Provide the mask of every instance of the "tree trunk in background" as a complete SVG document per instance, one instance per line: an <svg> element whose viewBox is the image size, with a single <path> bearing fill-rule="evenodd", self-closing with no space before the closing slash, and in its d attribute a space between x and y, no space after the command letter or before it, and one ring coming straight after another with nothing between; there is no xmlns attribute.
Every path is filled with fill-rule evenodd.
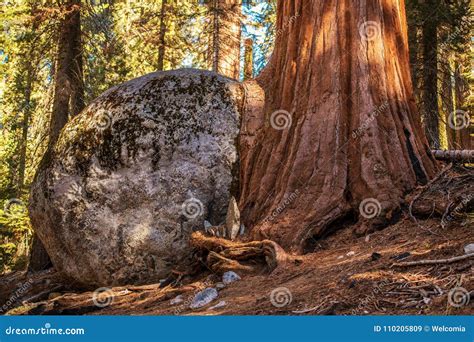
<svg viewBox="0 0 474 342"><path fill-rule="evenodd" d="M438 40L437 36L438 26L437 19L433 16L428 16L425 20L422 26L423 62L423 83L424 88L423 92L424 124L426 134L431 148L436 149L440 148L440 142L439 119L440 115L438 105L438 89L437 85L438 77L438 63L437 59L438 51ZM438 6L438 0L427 0L429 5L434 9Z"/></svg>
<svg viewBox="0 0 474 342"><path fill-rule="evenodd" d="M218 72L219 52L220 48L219 31L220 26L219 11L220 10L219 5L219 0L212 0L210 7L212 14L212 36L210 54L209 54L213 72Z"/></svg>
<svg viewBox="0 0 474 342"><path fill-rule="evenodd" d="M244 60L244 80L248 80L252 78L253 78L253 40L249 38L248 37L245 41Z"/></svg>
<svg viewBox="0 0 474 342"><path fill-rule="evenodd" d="M80 56L82 56L81 47L77 45L81 42L80 31L80 0L69 0L65 6L66 13L61 23L59 31L58 50L55 77L55 88L50 126L50 137L48 148L54 147L61 130L67 122L70 115L78 114L69 110L70 100L74 105L73 109L78 110L83 104L83 95L78 99L71 100L73 94L80 94L80 89L83 89L82 72L82 61L79 63Z"/></svg>
<svg viewBox="0 0 474 342"><path fill-rule="evenodd" d="M324 1L278 0L277 36L275 48L269 64L257 80L265 92L264 110L246 135L241 137L241 191L239 204L245 224L249 227L254 238L270 238L289 248L302 251L311 249L316 239L339 228L346 222L354 222L357 218L370 229L383 227L394 221L407 192L428 181L437 172L437 165L431 153L416 112L410 72L404 0L330 0ZM371 209L375 209L375 217L371 220Z"/></svg>
<svg viewBox="0 0 474 342"><path fill-rule="evenodd" d="M472 122L471 112L464 106L466 98L469 92L469 87L463 79L460 69L460 65L457 63L455 64L454 79L454 92L455 106L457 115L460 119L457 123L459 127L455 132L456 137L455 140L456 149L469 150L474 148L474 144L473 139L471 136L471 132L473 128L470 122Z"/></svg>
<svg viewBox="0 0 474 342"><path fill-rule="evenodd" d="M240 52L241 30L241 0L213 0L211 4L211 9L213 14L212 35L212 70L228 77L235 79L239 79L240 71Z"/></svg>
<svg viewBox="0 0 474 342"><path fill-rule="evenodd" d="M22 136L20 144L19 161L19 170L17 190L17 197L21 199L25 186L25 179L26 165L27 151L29 127L31 119L32 109L31 95L33 90L33 81L36 75L35 69L33 63L35 62L30 59L25 59L26 79L26 83L24 91L24 102L22 106L23 115L22 130ZM38 28L39 22L38 20L33 20L32 27L32 36L34 36ZM37 5L33 5L31 11L32 16L34 16L37 9ZM30 47L34 49L36 48L36 42Z"/></svg>
<svg viewBox="0 0 474 342"><path fill-rule="evenodd" d="M27 66L27 78L26 82L24 103L22 109L23 113L22 132L22 136L20 146L19 175L18 180L17 193L17 197L20 198L23 194L25 179L26 161L27 149L28 133L31 115L31 102L32 84L33 76L32 65L28 61Z"/></svg>
<svg viewBox="0 0 474 342"><path fill-rule="evenodd" d="M71 48L73 57L72 66L70 73L71 82L70 115L74 116L80 113L85 108L84 91L84 83L83 60L82 32L81 27L81 16L80 7L78 7L72 14L71 40ZM74 1L79 6L80 6L80 0Z"/></svg>
<svg viewBox="0 0 474 342"><path fill-rule="evenodd" d="M82 54L80 8L81 4L81 0L70 0L65 4L65 8L66 13L59 28L58 52L55 73L55 79L53 105L50 123L49 140L48 147L43 160L47 160L59 137L60 132L67 122L70 116L76 115L84 108L84 92ZM34 272L46 269L51 266L51 261L42 243L38 238L34 233L31 253L28 270Z"/></svg>
<svg viewBox="0 0 474 342"><path fill-rule="evenodd" d="M166 23L167 9L167 0L162 0L162 4L160 16L160 25L159 40L158 57L158 61L157 70L160 71L164 70L164 61L166 49L166 42L165 42L167 27Z"/></svg>
<svg viewBox="0 0 474 342"><path fill-rule="evenodd" d="M419 25L417 16L414 17L416 18L412 18L412 23L408 25L409 50L410 56L410 61L412 81L414 93L414 97L418 108L421 108L422 101L423 77L421 65L420 61L422 60L420 45L421 35L419 30L417 26Z"/></svg>
<svg viewBox="0 0 474 342"><path fill-rule="evenodd" d="M454 112L453 91L453 86L452 81L453 77L451 67L447 61L446 70L443 74L441 94L442 98L442 102L444 114L444 122L443 127L445 128L447 149L455 149L455 143L454 145L455 137L455 130L449 126L450 115Z"/></svg>

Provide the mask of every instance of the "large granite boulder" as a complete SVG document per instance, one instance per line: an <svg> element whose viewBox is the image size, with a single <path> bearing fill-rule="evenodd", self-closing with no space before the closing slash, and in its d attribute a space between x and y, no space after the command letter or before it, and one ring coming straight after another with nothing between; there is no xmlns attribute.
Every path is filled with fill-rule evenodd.
<svg viewBox="0 0 474 342"><path fill-rule="evenodd" d="M34 227L57 269L79 285L98 286L154 282L167 276L173 268L187 261L191 253L188 242L191 231L203 229L204 219L216 225L224 222L230 198L238 188L238 156L237 145L240 123L240 110L243 99L242 89L237 82L207 71L185 69L175 71L154 73L130 81L109 90L99 97L65 127L52 154L43 161L32 187L30 206L30 216Z"/></svg>

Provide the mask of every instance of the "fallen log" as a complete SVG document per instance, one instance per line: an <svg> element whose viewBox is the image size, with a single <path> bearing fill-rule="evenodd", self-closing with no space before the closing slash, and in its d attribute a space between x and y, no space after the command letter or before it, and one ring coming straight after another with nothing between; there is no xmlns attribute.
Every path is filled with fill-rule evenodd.
<svg viewBox="0 0 474 342"><path fill-rule="evenodd" d="M433 150L432 152L434 156L437 160L453 162L462 163L474 163L474 150Z"/></svg>

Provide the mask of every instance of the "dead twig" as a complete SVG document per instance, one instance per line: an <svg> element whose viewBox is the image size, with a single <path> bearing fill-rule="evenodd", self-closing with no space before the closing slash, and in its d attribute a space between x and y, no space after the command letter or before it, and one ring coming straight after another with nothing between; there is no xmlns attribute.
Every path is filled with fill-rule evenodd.
<svg viewBox="0 0 474 342"><path fill-rule="evenodd" d="M474 257L474 253L473 253L465 255L459 256L458 256L446 259L430 260L423 260L407 262L395 263L391 265L394 267L406 267L422 265L444 264L447 264L459 261L468 259Z"/></svg>

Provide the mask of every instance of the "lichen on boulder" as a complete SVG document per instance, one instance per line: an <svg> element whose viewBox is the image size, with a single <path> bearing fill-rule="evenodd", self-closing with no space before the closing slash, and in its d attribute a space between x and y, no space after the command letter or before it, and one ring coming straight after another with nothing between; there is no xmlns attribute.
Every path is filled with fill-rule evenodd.
<svg viewBox="0 0 474 342"><path fill-rule="evenodd" d="M99 286L152 282L167 276L173 268L187 260L191 253L189 237L193 231L204 229L204 219L216 225L225 220L229 200L238 188L238 153L237 144L240 126L240 113L243 96L239 83L211 72L188 69L154 73L130 81L109 90L95 100L65 127L53 152L41 165L32 187L30 209L32 223L57 269L78 284Z"/></svg>

